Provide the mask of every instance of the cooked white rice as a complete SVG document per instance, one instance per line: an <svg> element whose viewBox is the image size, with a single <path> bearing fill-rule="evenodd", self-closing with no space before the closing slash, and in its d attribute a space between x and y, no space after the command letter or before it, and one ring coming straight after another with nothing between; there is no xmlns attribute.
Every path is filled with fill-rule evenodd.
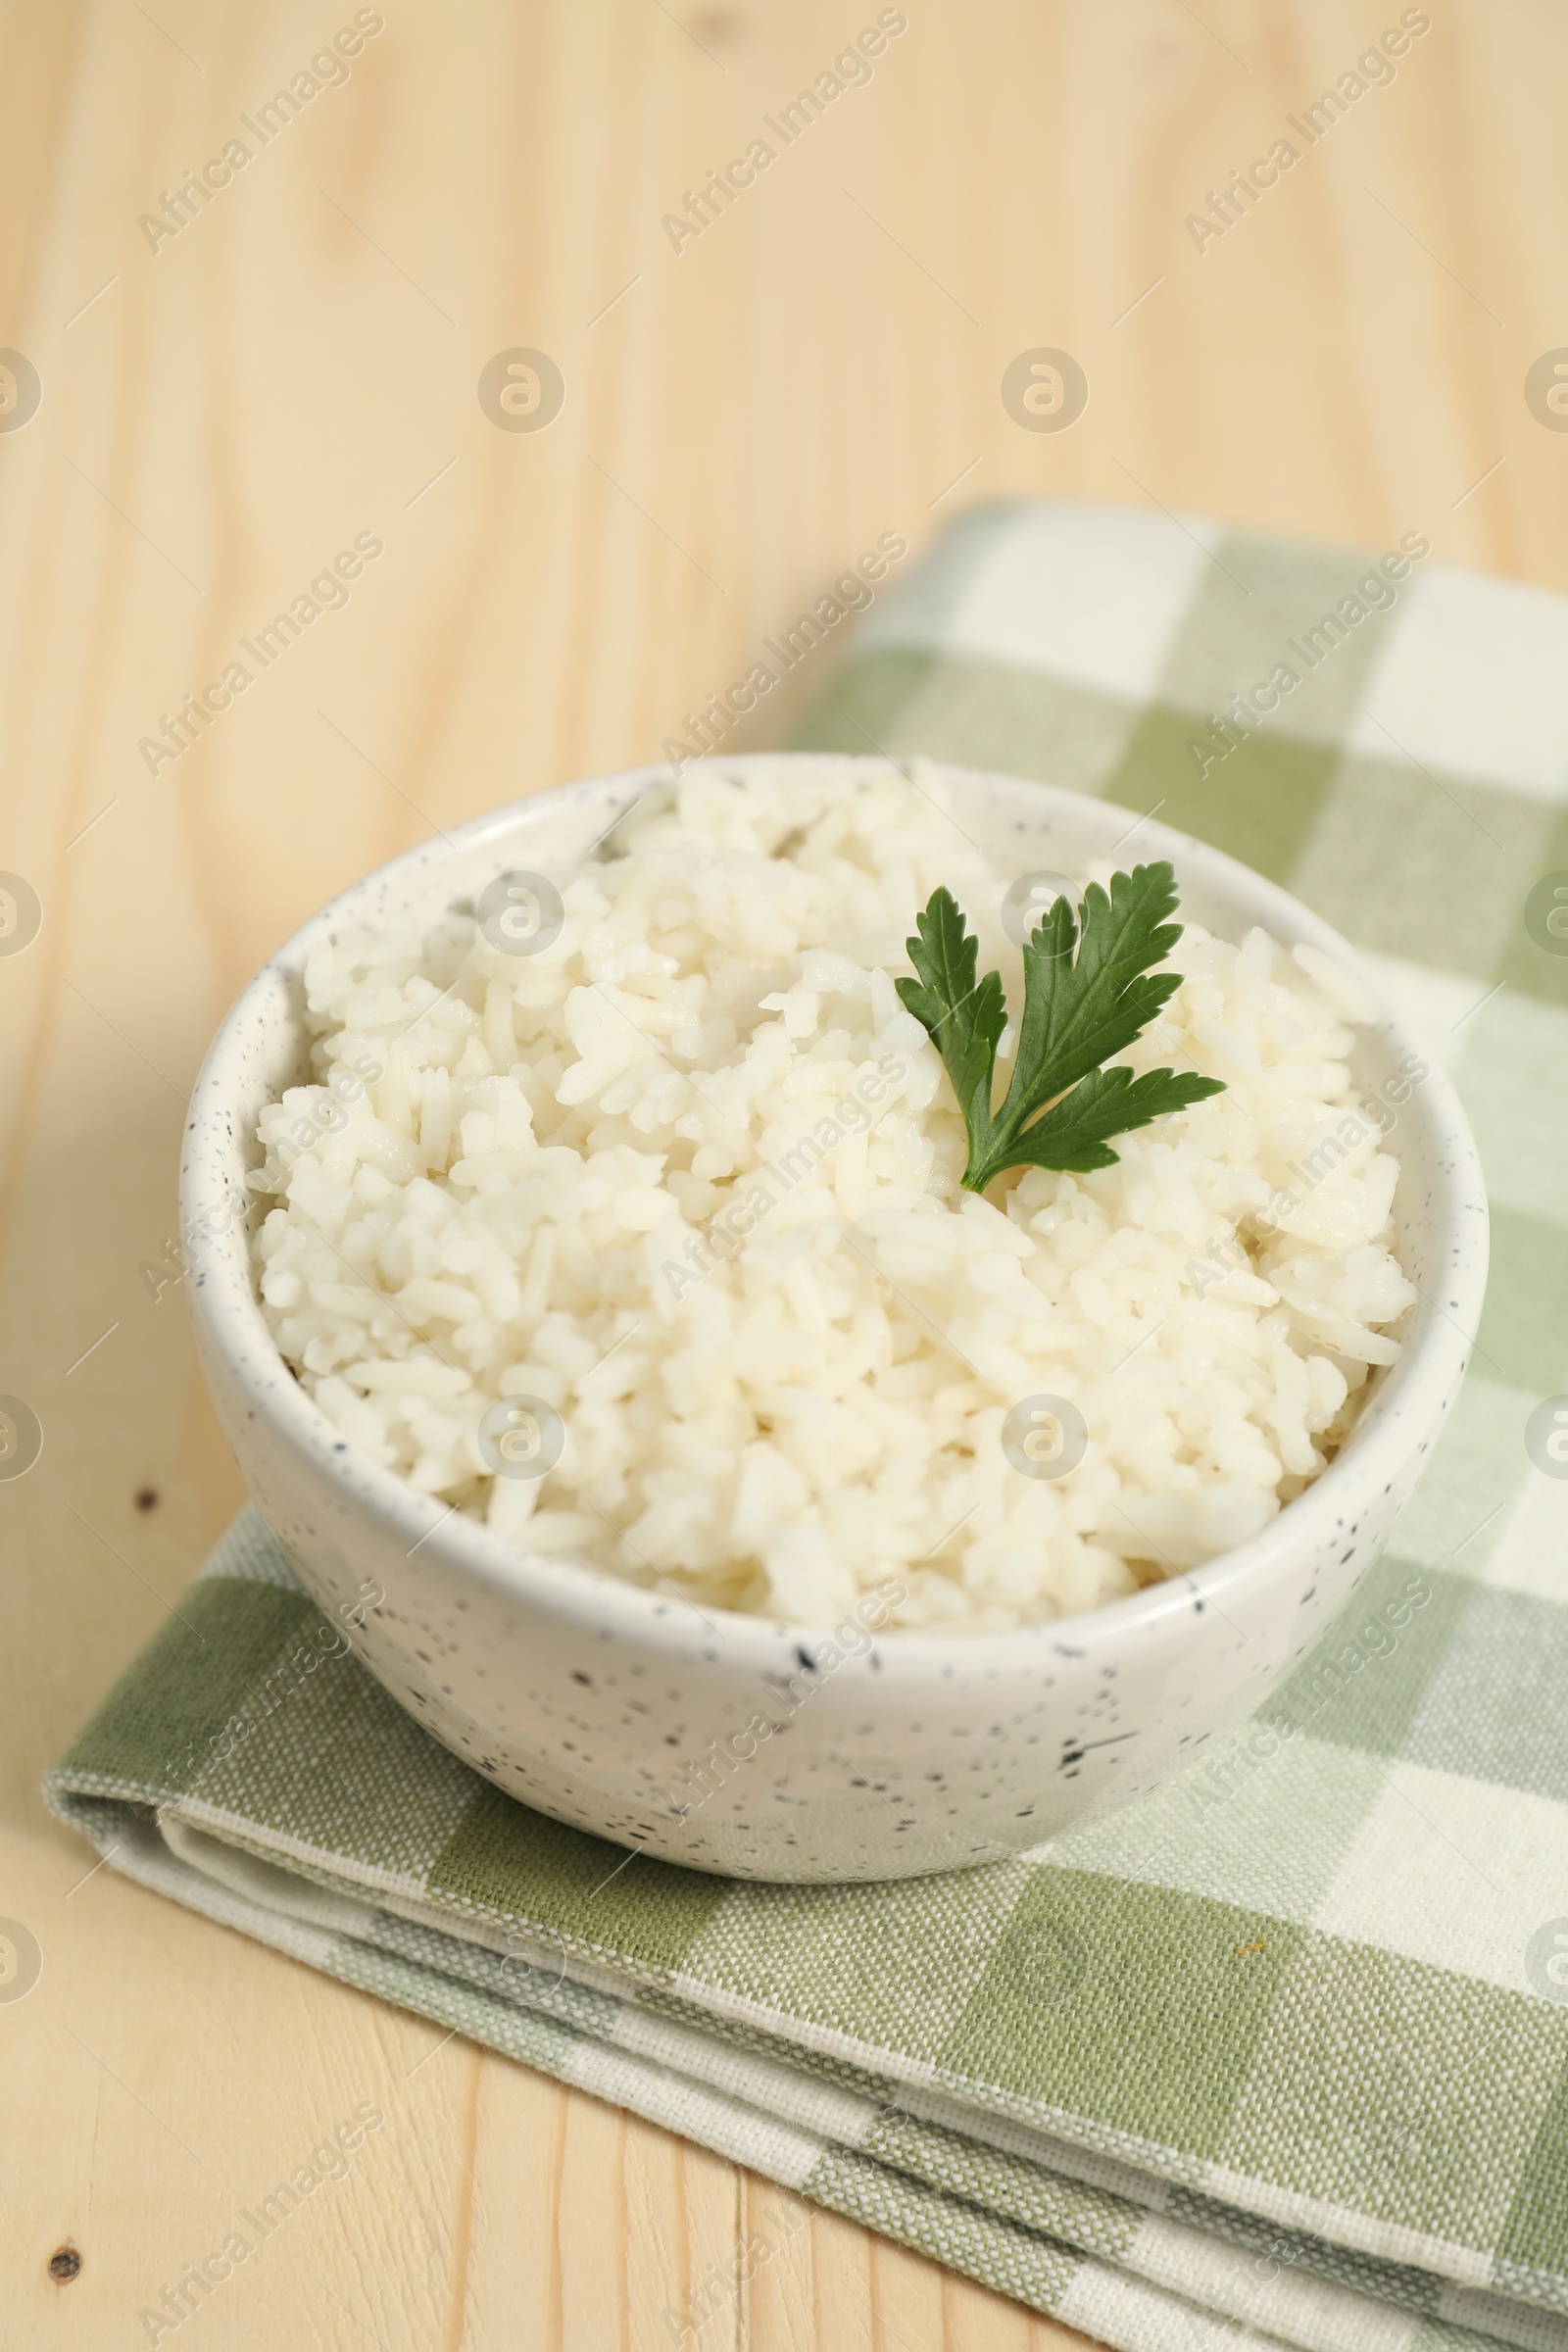
<svg viewBox="0 0 1568 2352"><path fill-rule="evenodd" d="M827 1627L891 1583L890 1625L994 1631L1088 1609L1250 1539L1325 1465L1414 1295L1390 1249L1396 1162L1348 1080L1355 985L1327 960L1253 931L1237 947L1188 924L1172 958L1185 983L1126 1060L1214 1074L1229 1090L1118 1142L1119 1164L1090 1176L1012 1170L983 1200L963 1192L964 1128L935 1049L894 993L917 906L946 882L1018 1006L1022 963L1001 918L1008 882L945 813L938 770L871 771L823 759L731 776L697 767L559 884L565 923L552 947L526 956L492 947L470 911L453 911L434 929L355 930L312 951L304 981L318 1084L290 1089L259 1121L268 1162L250 1181L278 1199L255 1240L262 1299L275 1342L324 1414L358 1449L517 1543L707 1602ZM540 1398L560 1414L565 1448L547 1477L492 1476L480 1416L506 1396ZM1067 1476L1023 1475L1003 1447L1008 1410L1041 1396L1077 1406L1089 1445Z"/></svg>

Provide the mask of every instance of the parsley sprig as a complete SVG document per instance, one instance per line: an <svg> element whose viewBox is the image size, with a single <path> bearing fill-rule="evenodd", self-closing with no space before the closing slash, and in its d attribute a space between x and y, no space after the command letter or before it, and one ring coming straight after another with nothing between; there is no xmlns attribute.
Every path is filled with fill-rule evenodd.
<svg viewBox="0 0 1568 2352"><path fill-rule="evenodd" d="M962 1185L979 1194L1004 1170L1020 1164L1083 1173L1116 1164L1107 1141L1225 1089L1223 1080L1160 1068L1136 1077L1125 1065L1102 1066L1133 1043L1181 984L1182 974L1151 972L1173 949L1183 927L1165 921L1178 903L1171 863L1160 862L1112 875L1110 891L1089 884L1076 916L1067 898L1058 898L1023 947L1024 1002L1011 1079L1000 1107L992 1104L995 1056L1008 1017L1002 978L995 970L977 981L978 943L951 892L939 887L916 918L917 934L906 944L917 977L897 980L900 999L933 1037L964 1116L970 1150Z"/></svg>

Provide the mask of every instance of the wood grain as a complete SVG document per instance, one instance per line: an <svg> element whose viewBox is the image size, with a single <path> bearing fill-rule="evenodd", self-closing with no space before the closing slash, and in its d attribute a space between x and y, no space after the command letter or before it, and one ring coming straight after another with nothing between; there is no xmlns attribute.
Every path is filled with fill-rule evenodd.
<svg viewBox="0 0 1568 2352"><path fill-rule="evenodd" d="M1375 543L1423 528L1441 557L1568 586L1568 444L1526 410L1525 370L1568 334L1562 300L1564 17L1539 0L1433 0L1433 28L1242 222L1200 254L1184 220L1396 19L1334 0L907 0L908 31L723 217L677 254L660 220L876 14L820 1L666 8L657 0L385 0L386 28L179 233L152 250L138 222L351 17L294 0L248 12L205 0L0 0L0 346L25 352L44 383L37 416L0 439L0 863L38 891L42 932L0 965L0 1384L42 1417L46 1450L30 1476L0 1485L4 1913L28 1923L46 1956L37 1989L1 2010L0 2253L11 2343L56 2347L140 2341L137 2311L362 2098L388 2118L354 2169L201 2312L207 2347L650 2347L670 2340L662 2317L786 2198L716 2160L339 1987L100 1872L41 1811L38 1778L176 1596L239 1497L194 1366L177 1286L155 1302L138 1270L172 1233L182 1102L219 1014L264 954L335 888L411 842L506 797L658 755L662 740L880 531L922 545L970 498L1071 493ZM831 2218L810 2218L699 2337L705 2347L1044 2352L1081 2340ZM385 556L176 760L150 774L137 745L362 530ZM1042 343L1075 352L1093 384L1088 414L1059 436L1020 431L998 397L1005 363ZM547 432L498 431L474 393L485 360L516 344L553 355L568 398ZM45 2265L69 2241L83 2268L60 2285ZM778 739L780 695L750 740Z"/></svg>

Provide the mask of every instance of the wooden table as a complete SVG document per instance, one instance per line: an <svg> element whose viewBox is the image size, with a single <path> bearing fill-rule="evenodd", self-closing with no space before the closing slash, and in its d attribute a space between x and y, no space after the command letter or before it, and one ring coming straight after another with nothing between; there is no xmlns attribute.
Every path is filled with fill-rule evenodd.
<svg viewBox="0 0 1568 2352"><path fill-rule="evenodd" d="M122 1883L44 1815L38 1778L163 1615L240 1498L197 1373L176 1285L156 1300L139 1269L172 1238L183 1100L218 1016L268 949L340 885L437 826L568 777L644 760L879 532L924 544L969 498L1048 491L1199 511L1381 545L1420 527L1442 556L1568 586L1568 443L1525 403L1526 369L1562 340L1564 17L1534 0L1433 0L1433 27L1220 238L1186 223L1400 15L1328 0L906 0L906 28L696 235L663 225L878 14L873 2L398 1L317 93L260 117L356 12L280 0L5 0L0 7L0 344L31 363L0 376L0 863L37 891L42 930L1 965L0 1390L27 1398L47 1431L39 1466L1 1488L5 1915L25 1921L45 1953L37 1989L0 2011L0 2299L9 2346L143 2342L137 2313L334 2120L373 2096L390 2121L371 2158L201 2313L206 2349L656 2346L664 2306L788 2201L730 2166L457 2040L362 1997ZM838 2221L815 2217L702 2334L704 2345L1033 2352L1083 2341ZM138 749L363 532L385 552L173 760ZM998 390L1009 360L1040 345L1075 354L1093 394L1070 431L1021 430ZM545 430L548 369L475 397L485 364L521 347L550 355L566 399ZM212 158L206 194L152 220Z"/></svg>

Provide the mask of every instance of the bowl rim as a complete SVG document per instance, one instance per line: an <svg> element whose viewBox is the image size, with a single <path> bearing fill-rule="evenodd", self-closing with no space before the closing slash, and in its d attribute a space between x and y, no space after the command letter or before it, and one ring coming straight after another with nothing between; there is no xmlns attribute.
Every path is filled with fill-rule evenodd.
<svg viewBox="0 0 1568 2352"><path fill-rule="evenodd" d="M650 789L675 780L669 766L652 762L549 788L487 810L401 852L333 895L275 949L234 1000L211 1042L192 1093L180 1158L180 1236L195 1272L185 1288L191 1314L260 1415L327 1481L343 1507L368 1510L413 1550L428 1550L448 1575L470 1576L517 1602L670 1651L712 1650L715 1636L741 1666L796 1665L844 1636L850 1622L811 1627L662 1594L590 1563L521 1548L349 1446L288 1367L264 1318L251 1269L251 1216L229 1214L254 1137L242 1132L231 1105L247 1044L288 1018L282 999L315 940L366 919L411 877L560 809L623 792L627 809ZM1488 1272L1488 1209L1480 1157L1450 1078L1356 950L1300 900L1220 849L1147 816L1122 833L1141 836L1136 858L1199 865L1255 905L1257 923L1319 947L1354 974L1377 1009L1374 1023L1394 1053L1414 1054L1430 1066L1413 1093L1431 1129L1438 1177L1422 1209L1450 1298L1446 1310L1422 1292L1400 1352L1335 1460L1248 1542L1086 1612L1000 1632L880 1627L870 1637L881 1680L928 1682L953 1675L955 1651L982 1680L1016 1675L1020 1660L1053 1647L1072 1655L1198 1612L1303 1565L1302 1550L1330 1522L1349 1526L1429 1443L1457 1388L1474 1346ZM1009 772L928 760L943 776L1027 794L1065 822L1100 809L1125 815L1123 805ZM833 752L761 752L714 758L717 775L825 760L871 777L909 760ZM694 1614L707 1631L694 1639L685 1622Z"/></svg>

